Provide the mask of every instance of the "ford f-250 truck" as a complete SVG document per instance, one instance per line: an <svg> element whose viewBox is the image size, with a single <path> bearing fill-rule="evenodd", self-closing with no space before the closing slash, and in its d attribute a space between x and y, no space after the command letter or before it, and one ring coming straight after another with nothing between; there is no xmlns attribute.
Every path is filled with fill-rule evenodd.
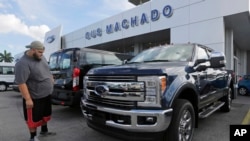
<svg viewBox="0 0 250 141"><path fill-rule="evenodd" d="M84 79L84 93L81 102L82 114L86 117L88 126L105 133L108 133L126 140L152 140L183 141L191 141L194 133L194 128L198 126L198 118L205 118L219 109L225 112L229 112L231 107L231 89L230 85L232 77L227 72L224 68L225 66L225 57L223 53L217 52L210 48L202 45L201 44L178 44L166 45L158 47L154 47L142 52L123 65L114 66L110 66L92 69L87 73Z"/></svg>

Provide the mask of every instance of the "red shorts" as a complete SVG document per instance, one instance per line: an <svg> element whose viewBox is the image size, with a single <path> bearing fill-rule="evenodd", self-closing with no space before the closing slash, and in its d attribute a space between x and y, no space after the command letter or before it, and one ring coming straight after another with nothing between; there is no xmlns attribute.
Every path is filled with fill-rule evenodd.
<svg viewBox="0 0 250 141"><path fill-rule="evenodd" d="M51 99L50 95L44 98L38 99L33 99L33 104L34 104L33 108L26 109L26 103L24 99L23 100L23 105L24 117L29 128L35 128L40 126L44 123L48 122L51 118L51 113L52 109L51 104Z"/></svg>

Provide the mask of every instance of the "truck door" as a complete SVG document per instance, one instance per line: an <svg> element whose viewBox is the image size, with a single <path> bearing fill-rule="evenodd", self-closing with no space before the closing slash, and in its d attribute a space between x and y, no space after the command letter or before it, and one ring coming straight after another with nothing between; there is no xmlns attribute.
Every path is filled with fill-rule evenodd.
<svg viewBox="0 0 250 141"><path fill-rule="evenodd" d="M213 73L209 68L206 68L207 67L209 67L210 64L207 60L206 62L198 64L198 66L205 66L205 68L201 70L196 72L197 74L197 78L196 82L198 90L200 94L200 106L202 107L208 105L206 104L211 102L209 101L212 101L213 97L212 98L213 88L211 84L211 81L212 83L214 77L215 77ZM208 60L209 58L207 51L205 48L197 47L197 59L203 59Z"/></svg>
<svg viewBox="0 0 250 141"><path fill-rule="evenodd" d="M212 86L211 93L211 97L213 97L213 101L214 100L218 99L222 97L224 93L224 88L226 88L228 77L227 79L228 75L227 77L227 72L222 70L217 69L213 69L211 68L212 71L211 78L212 76L211 81L211 88Z"/></svg>

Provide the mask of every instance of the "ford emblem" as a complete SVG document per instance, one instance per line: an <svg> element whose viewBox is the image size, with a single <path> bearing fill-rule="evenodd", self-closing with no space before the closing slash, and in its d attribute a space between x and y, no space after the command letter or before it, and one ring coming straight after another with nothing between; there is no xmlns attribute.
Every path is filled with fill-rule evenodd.
<svg viewBox="0 0 250 141"><path fill-rule="evenodd" d="M99 95L99 96L103 97L109 93L109 89L108 86L104 85L97 85L95 88L95 94Z"/></svg>
<svg viewBox="0 0 250 141"><path fill-rule="evenodd" d="M51 43L55 40L55 36L54 35L50 35L52 36L47 37L46 41L49 43Z"/></svg>

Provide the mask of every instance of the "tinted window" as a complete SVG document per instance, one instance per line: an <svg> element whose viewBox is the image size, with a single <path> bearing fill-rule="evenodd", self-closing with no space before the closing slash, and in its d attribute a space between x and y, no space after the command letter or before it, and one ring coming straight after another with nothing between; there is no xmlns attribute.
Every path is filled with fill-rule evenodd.
<svg viewBox="0 0 250 141"><path fill-rule="evenodd" d="M65 69L69 69L71 66L73 55L73 50L67 50L69 51L62 52L58 52L51 55L49 61L49 66L51 70Z"/></svg>
<svg viewBox="0 0 250 141"><path fill-rule="evenodd" d="M57 61L58 57L60 54L59 53L55 53L51 55L49 61L49 66L51 70L56 69L57 65Z"/></svg>
<svg viewBox="0 0 250 141"><path fill-rule="evenodd" d="M71 65L71 61L73 57L73 51L70 50L70 51L65 52L61 54L61 59L60 60L59 67L62 69L69 69Z"/></svg>
<svg viewBox="0 0 250 141"><path fill-rule="evenodd" d="M245 75L244 78L246 80L250 80L250 75Z"/></svg>

